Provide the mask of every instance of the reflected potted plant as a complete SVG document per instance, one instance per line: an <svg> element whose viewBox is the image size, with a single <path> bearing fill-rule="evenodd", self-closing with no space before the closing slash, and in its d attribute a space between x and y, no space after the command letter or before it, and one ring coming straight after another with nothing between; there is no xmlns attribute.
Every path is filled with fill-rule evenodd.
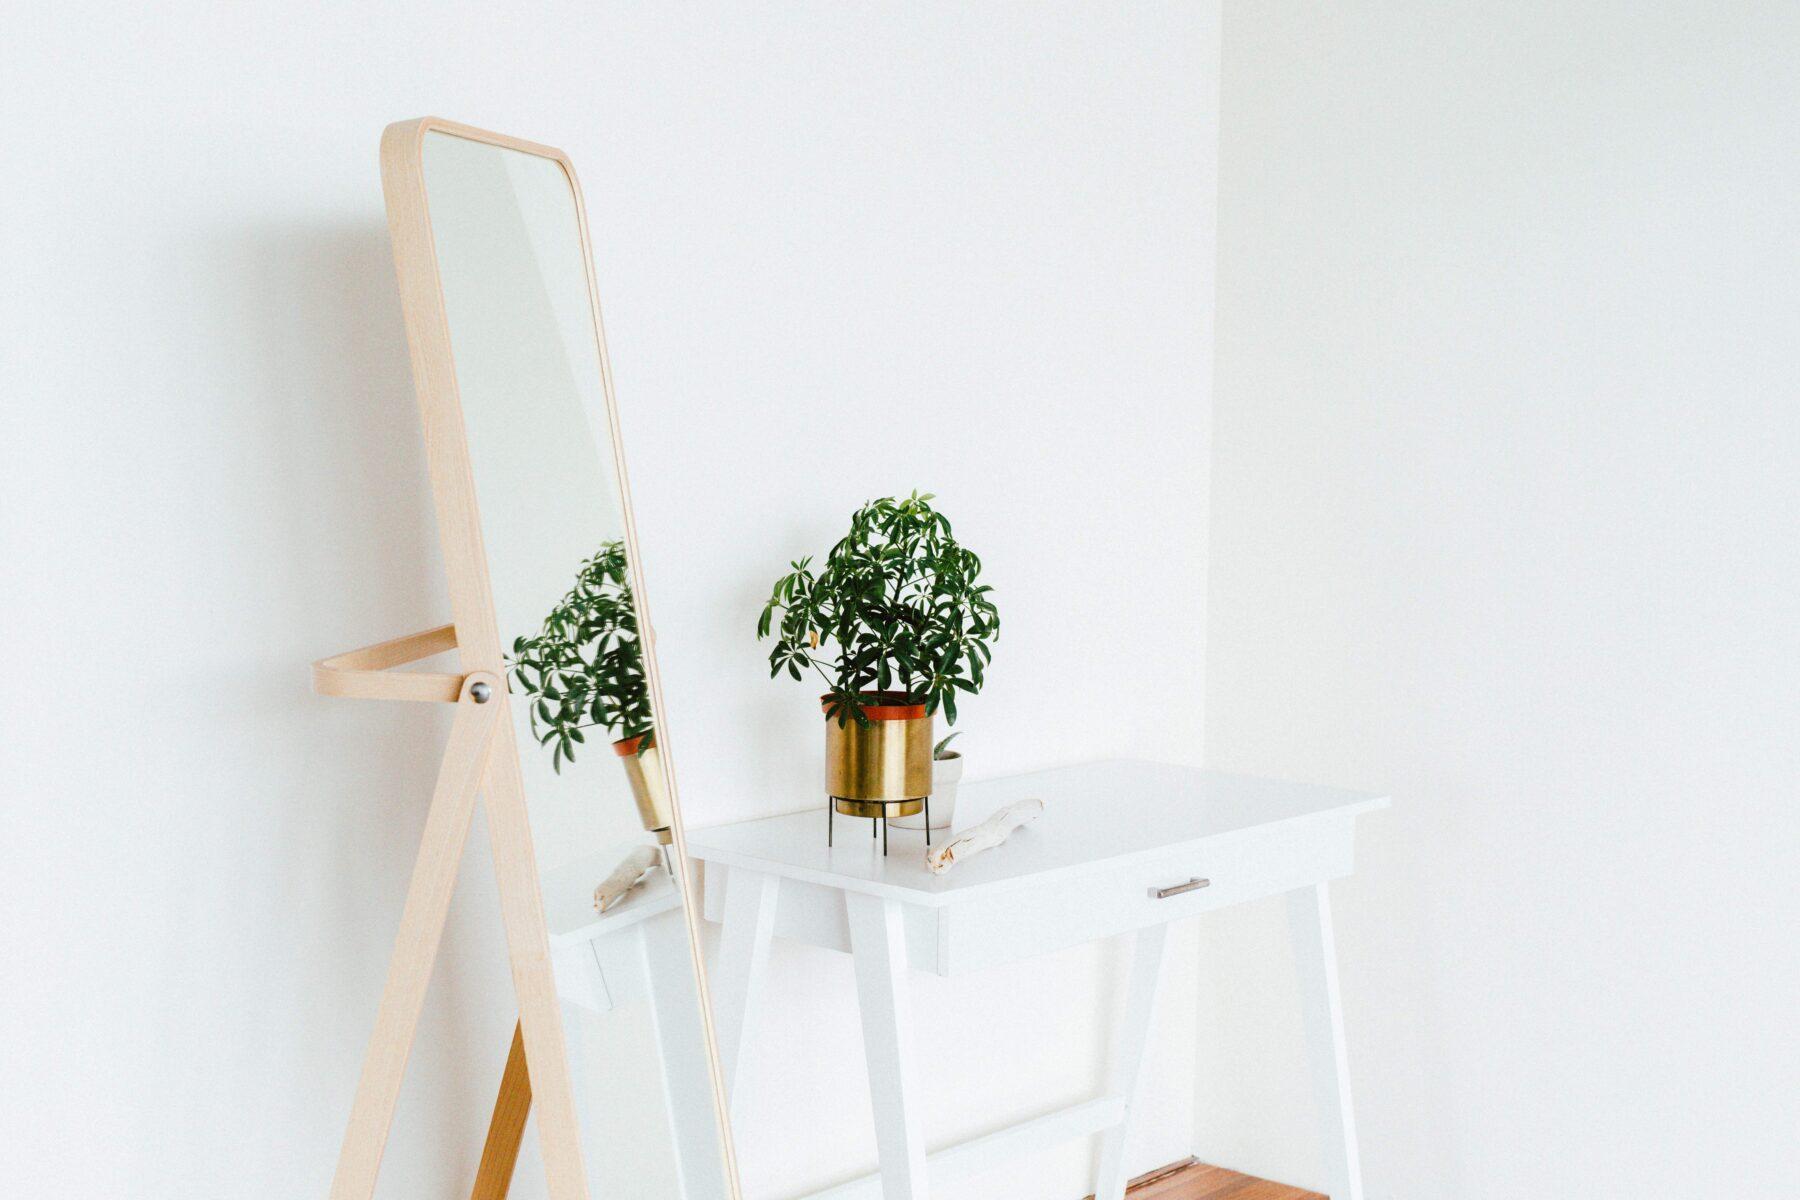
<svg viewBox="0 0 1800 1200"><path fill-rule="evenodd" d="M810 669L825 683L827 793L836 813L854 816L908 817L921 812L932 791L933 718L940 710L953 725L959 696L980 692L1000 625L989 585L979 582L981 559L955 541L949 519L932 507L933 495L915 492L907 498L874 499L852 514L849 532L829 551L822 569L814 571L811 557L796 561L777 582L758 622L758 638L776 637L769 659L771 674L803 680Z"/></svg>
<svg viewBox="0 0 1800 1200"><path fill-rule="evenodd" d="M655 745L654 728L624 543L613 539L580 565L573 587L545 619L537 636L515 638L508 664L511 675L529 699L532 734L551 751L554 771L574 760L577 747L586 743L583 730L602 728L614 735L611 746L623 763L643 824L664 844L670 843L670 812L664 776Z"/></svg>

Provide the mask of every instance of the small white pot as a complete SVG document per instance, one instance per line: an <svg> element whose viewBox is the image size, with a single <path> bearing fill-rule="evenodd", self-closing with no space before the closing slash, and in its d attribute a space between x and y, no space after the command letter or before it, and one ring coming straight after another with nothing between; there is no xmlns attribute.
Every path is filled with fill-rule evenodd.
<svg viewBox="0 0 1800 1200"><path fill-rule="evenodd" d="M963 770L963 761L959 753L953 751L933 760L933 787L929 807L931 831L948 830L953 821L957 789ZM924 813L907 817L895 817L890 824L899 828L922 830L924 826Z"/></svg>

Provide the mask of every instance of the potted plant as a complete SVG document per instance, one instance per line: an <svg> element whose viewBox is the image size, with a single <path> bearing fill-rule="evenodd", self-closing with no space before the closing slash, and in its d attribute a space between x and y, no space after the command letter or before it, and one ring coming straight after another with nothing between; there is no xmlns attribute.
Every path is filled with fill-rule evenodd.
<svg viewBox="0 0 1800 1200"><path fill-rule="evenodd" d="M810 557L791 563L791 572L778 580L758 622L758 639L776 636L769 658L772 677L784 672L801 681L810 668L825 683L827 792L838 814L903 817L919 813L932 790L933 717L941 710L950 724L957 719L957 697L980 692L1000 624L988 585L979 582L980 558L954 541L950 521L932 507L933 495L914 493L908 497L874 499L852 514L849 531L831 550L817 573Z"/></svg>
<svg viewBox="0 0 1800 1200"><path fill-rule="evenodd" d="M551 749L553 770L574 759L576 747L585 743L584 729L602 728L613 734L612 749L621 758L644 825L665 845L671 840L669 807L664 776L655 746L653 722L624 543L613 539L580 565L573 587L545 619L537 636L515 638L509 666L512 677L530 698L531 729L541 744Z"/></svg>

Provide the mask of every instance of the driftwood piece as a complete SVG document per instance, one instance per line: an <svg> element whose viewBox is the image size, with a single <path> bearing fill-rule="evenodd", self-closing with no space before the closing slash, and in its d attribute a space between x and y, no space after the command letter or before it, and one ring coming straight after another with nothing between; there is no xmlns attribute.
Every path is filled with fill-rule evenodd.
<svg viewBox="0 0 1800 1200"><path fill-rule="evenodd" d="M596 912L604 913L618 904L633 890L644 882L648 876L660 863L660 857L656 848L649 846L638 846L628 853L595 890L594 901Z"/></svg>
<svg viewBox="0 0 1800 1200"><path fill-rule="evenodd" d="M927 852L926 862L933 874L944 874L957 862L1004 843L1014 830L1033 821L1044 811L1044 801L1033 798L1017 801L998 811L982 822L958 835L947 843Z"/></svg>

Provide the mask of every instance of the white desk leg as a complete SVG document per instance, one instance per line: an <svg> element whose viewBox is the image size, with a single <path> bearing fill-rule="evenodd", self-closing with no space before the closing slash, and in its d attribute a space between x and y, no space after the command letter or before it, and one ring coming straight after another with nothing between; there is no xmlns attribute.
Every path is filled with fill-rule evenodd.
<svg viewBox="0 0 1800 1200"><path fill-rule="evenodd" d="M1120 1097L1124 1103L1124 1114L1119 1124L1104 1132L1095 1187L1095 1200L1123 1200L1127 1183L1124 1155L1148 1044L1167 940L1167 923L1140 928L1135 938L1124 1012L1114 1034L1111 1058L1107 1068L1107 1094Z"/></svg>
<svg viewBox="0 0 1800 1200"><path fill-rule="evenodd" d="M738 867L727 868L721 947L717 969L709 973L722 1078L729 1103L735 1106L737 1099L737 1080L747 1033L753 1021L760 996L778 903L779 877Z"/></svg>
<svg viewBox="0 0 1800 1200"><path fill-rule="evenodd" d="M715 1102L696 977L684 914L678 910L657 915L639 924L650 1012L659 1040L669 1120L674 1135L683 1197L707 1198L728 1196L729 1188L724 1176L718 1127L712 1118Z"/></svg>
<svg viewBox="0 0 1800 1200"><path fill-rule="evenodd" d="M926 1154L916 1107L917 1087L913 1074L911 1008L906 986L907 955L903 915L898 902L859 893L845 893L846 905L858 991L860 1014L867 1061L884 1200L926 1200L928 1193Z"/></svg>
<svg viewBox="0 0 1800 1200"><path fill-rule="evenodd" d="M1288 917L1300 984L1316 1108L1321 1122L1321 1141L1329 1200L1363 1200L1337 970L1335 947L1327 885L1323 882L1314 887L1299 889L1288 894Z"/></svg>

